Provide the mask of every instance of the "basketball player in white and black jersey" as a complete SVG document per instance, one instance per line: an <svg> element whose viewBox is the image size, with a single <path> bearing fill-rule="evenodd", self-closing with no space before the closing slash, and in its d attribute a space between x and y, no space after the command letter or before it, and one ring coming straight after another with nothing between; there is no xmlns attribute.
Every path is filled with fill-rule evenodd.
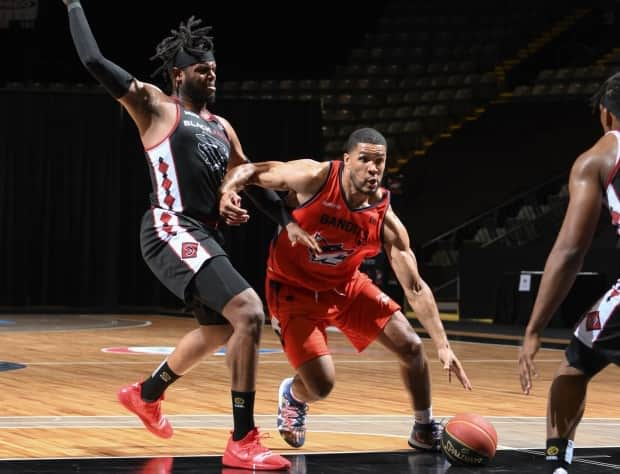
<svg viewBox="0 0 620 474"><path fill-rule="evenodd" d="M568 293L582 265L584 257L589 249L598 223L602 205L606 204L611 215L611 224L620 231L620 74L614 74L602 86L592 101L598 110L604 134L590 149L581 154L573 164L569 179L569 202L562 226L546 262L542 279L520 352L519 361L521 385L525 394L529 394L532 387L532 376L537 373L533 361L541 345L541 334ZM620 365L620 279L593 307L584 314L575 331L551 386L547 414L547 437L546 456L549 472L556 474L567 473L572 459L574 434L584 412L587 387L589 380L609 364Z"/></svg>
<svg viewBox="0 0 620 474"><path fill-rule="evenodd" d="M264 320L263 305L257 294L233 267L217 239L218 189L227 170L247 161L236 133L228 121L209 112L208 107L215 97L216 68L210 27L199 27L201 21L191 18L160 43L153 58L163 62L157 72L162 72L170 82L172 93L168 95L154 85L139 81L123 69L102 56L91 31L79 0L62 0L67 7L72 38L82 63L110 94L123 105L136 124L146 153L153 189L150 209L145 213L141 228L141 249L145 261L161 282L177 296L193 308L200 327L185 335L168 358L145 381L123 387L118 394L119 401L141 419L150 432L166 439L174 434L171 425L161 412L161 400L167 387L207 355L227 343L227 362L231 371L231 392L234 426L222 462L231 467L262 470L288 469L290 462L261 445L253 414L259 341ZM250 196L260 209L293 234L292 240L319 252L318 244L296 224L275 193L256 188ZM233 225L247 221L246 215L226 222Z"/></svg>

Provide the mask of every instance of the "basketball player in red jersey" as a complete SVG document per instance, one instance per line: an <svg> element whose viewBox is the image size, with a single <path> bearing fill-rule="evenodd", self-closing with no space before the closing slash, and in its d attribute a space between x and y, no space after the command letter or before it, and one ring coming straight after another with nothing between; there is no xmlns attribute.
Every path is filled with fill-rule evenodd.
<svg viewBox="0 0 620 474"><path fill-rule="evenodd" d="M420 276L406 229L391 209L389 192L380 186L386 163L387 144L385 139L376 129L364 128L353 132L348 139L343 161L320 162L305 160L286 162L267 162L242 165L227 173L221 189L220 213L230 220L246 212L238 206L238 192L247 184L287 191L297 206L292 213L301 226L317 240L323 250L318 254L289 244L284 229L270 247L267 270L266 295L273 326L279 334L287 357L297 372L295 376L284 380L279 389L278 429L284 440L295 448L305 443L307 404L327 397L335 383L335 367L327 344L326 326L336 326L345 334L359 352L376 339L399 358L404 384L411 397L415 414L415 422L409 441L410 446L425 450L438 450L442 426L432 418L430 370L421 341L396 303L380 290L359 268L364 259L377 254L383 246L410 304L434 342L444 369L457 377L466 389L472 389L467 376L449 344L431 290Z"/></svg>
<svg viewBox="0 0 620 474"><path fill-rule="evenodd" d="M606 204L610 211L612 224L620 232L620 97L620 72L607 79L593 99L598 111L604 134L591 148L580 155L573 164L569 179L569 204L559 233L545 264L544 272L520 352L519 361L521 386L526 395L532 390L532 375L537 374L533 360L541 345L541 335L572 286L590 246L598 223L602 205ZM610 363L620 365L620 279L581 319L575 331L551 385L547 414L547 448L548 473L567 474L572 458L575 432L584 412L588 382Z"/></svg>

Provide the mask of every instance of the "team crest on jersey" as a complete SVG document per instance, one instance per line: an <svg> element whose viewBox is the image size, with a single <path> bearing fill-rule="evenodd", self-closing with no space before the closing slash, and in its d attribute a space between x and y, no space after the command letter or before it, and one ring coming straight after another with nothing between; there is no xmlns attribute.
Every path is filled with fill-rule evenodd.
<svg viewBox="0 0 620 474"><path fill-rule="evenodd" d="M195 258L197 256L198 250L198 244L194 242L186 242L182 243L182 250L181 254L183 259Z"/></svg>
<svg viewBox="0 0 620 474"><path fill-rule="evenodd" d="M598 311L592 311L586 315L586 328L588 331L599 330L601 329L601 324L600 320L599 313Z"/></svg>
<svg viewBox="0 0 620 474"><path fill-rule="evenodd" d="M343 243L334 244L328 243L326 239L317 232L314 236L315 239L319 244L322 250L321 254L315 255L317 254L310 253L311 262L334 266L339 264L346 259L346 258L353 253L353 249L345 249Z"/></svg>

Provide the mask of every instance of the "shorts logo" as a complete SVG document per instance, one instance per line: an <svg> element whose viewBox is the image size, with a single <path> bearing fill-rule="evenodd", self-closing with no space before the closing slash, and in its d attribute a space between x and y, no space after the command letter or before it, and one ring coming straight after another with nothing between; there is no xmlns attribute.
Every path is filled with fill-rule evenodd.
<svg viewBox="0 0 620 474"><path fill-rule="evenodd" d="M594 311L589 313L586 315L586 328L588 331L599 330L601 329L601 324L598 311Z"/></svg>
<svg viewBox="0 0 620 474"><path fill-rule="evenodd" d="M376 296L377 301L383 306L387 306L389 302L389 298L385 293L381 293Z"/></svg>
<svg viewBox="0 0 620 474"><path fill-rule="evenodd" d="M186 242L182 243L182 249L181 253L183 259L194 258L197 256L198 250L198 244L194 242Z"/></svg>

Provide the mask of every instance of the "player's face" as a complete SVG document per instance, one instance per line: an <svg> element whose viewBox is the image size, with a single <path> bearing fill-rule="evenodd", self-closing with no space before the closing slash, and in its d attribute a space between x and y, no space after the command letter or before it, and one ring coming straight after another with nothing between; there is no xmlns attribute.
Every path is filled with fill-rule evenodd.
<svg viewBox="0 0 620 474"><path fill-rule="evenodd" d="M216 63L212 61L211 62L199 63L189 66L184 71L184 79L181 86L182 92L194 101L200 103L213 103L215 100L216 88L215 84L216 80Z"/></svg>
<svg viewBox="0 0 620 474"><path fill-rule="evenodd" d="M379 187L384 173L386 162L386 146L377 144L359 143L353 151L344 154L344 161L348 176L353 186L358 192L369 195L373 195Z"/></svg>

